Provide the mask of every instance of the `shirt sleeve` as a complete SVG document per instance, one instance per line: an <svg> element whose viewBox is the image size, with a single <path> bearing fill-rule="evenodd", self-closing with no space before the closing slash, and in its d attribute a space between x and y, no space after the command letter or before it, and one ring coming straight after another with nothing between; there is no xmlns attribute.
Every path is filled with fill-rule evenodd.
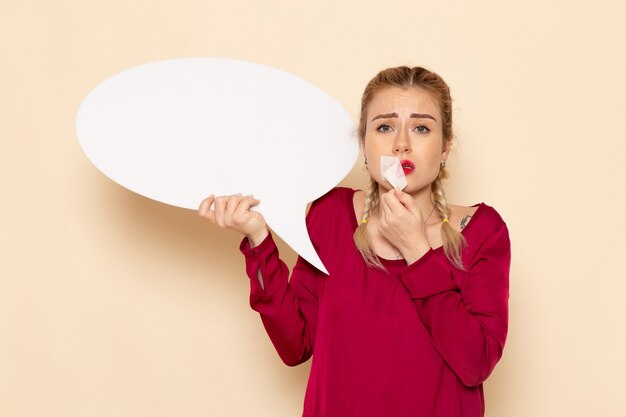
<svg viewBox="0 0 626 417"><path fill-rule="evenodd" d="M432 249L404 270L400 275L401 280L413 298L421 318L429 332L433 343L441 356L466 386L480 385L490 374L501 357L506 339L508 326L508 313L510 254L510 242L507 226L503 223L481 244L460 289L452 278L453 267L444 257L436 256Z"/></svg>
<svg viewBox="0 0 626 417"><path fill-rule="evenodd" d="M321 273L299 255L290 280L288 280L289 271L284 262L280 259L278 249L270 233L263 242L254 248L250 248L246 237L241 243L240 250L245 256L246 272L250 280L250 307L259 313L265 329L282 361L289 366L295 366L307 361L313 355L318 306L318 287ZM262 288L258 278L259 270L264 283ZM307 225L309 225L311 216L307 216Z"/></svg>

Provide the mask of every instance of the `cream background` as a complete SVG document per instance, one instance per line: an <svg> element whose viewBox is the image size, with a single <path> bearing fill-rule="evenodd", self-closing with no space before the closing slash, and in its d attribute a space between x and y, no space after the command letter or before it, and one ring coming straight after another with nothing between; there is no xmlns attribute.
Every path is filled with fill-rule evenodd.
<svg viewBox="0 0 626 417"><path fill-rule="evenodd" d="M166 206L127 191L100 174L82 154L73 132L77 106L90 89L109 75L145 62L185 56L216 56L248 60L281 68L309 80L334 96L356 117L360 95L367 80L383 67L405 64L426 66L440 73L452 87L458 142L452 161L448 195L451 202L467 205L482 201L494 206L508 222L513 246L509 336L503 359L485 385L488 417L622 416L626 411L623 401L625 290L623 192L626 121L626 28L622 23L626 8L622 2L542 1L339 2L253 1L34 1L0 0L0 183L2 195L0 302L0 416L300 416L310 362L292 369L282 364L248 302L249 288L236 235L215 229L193 212ZM366 177L358 166L341 185L361 187ZM295 256L283 244L280 249L290 266Z"/></svg>

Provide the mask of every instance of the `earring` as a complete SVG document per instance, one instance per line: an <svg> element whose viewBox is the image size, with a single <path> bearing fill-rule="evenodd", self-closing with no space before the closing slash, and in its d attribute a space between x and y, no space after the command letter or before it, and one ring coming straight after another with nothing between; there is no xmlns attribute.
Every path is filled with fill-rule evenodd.
<svg viewBox="0 0 626 417"><path fill-rule="evenodd" d="M365 155L364 161L364 165L367 165L367 158Z"/></svg>
<svg viewBox="0 0 626 417"><path fill-rule="evenodd" d="M446 164L446 162L444 159L441 163L441 168L445 168Z"/></svg>

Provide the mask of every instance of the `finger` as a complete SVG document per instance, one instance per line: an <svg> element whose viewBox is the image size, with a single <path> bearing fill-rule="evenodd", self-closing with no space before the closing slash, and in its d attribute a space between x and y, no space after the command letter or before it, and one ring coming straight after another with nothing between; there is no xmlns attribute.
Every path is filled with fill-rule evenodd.
<svg viewBox="0 0 626 417"><path fill-rule="evenodd" d="M260 200L256 199L253 196L249 195L241 198L237 208L236 207L235 213L242 213L259 204L260 204Z"/></svg>
<svg viewBox="0 0 626 417"><path fill-rule="evenodd" d="M220 196L215 199L214 206L214 210L215 214L216 222L220 227L226 227L224 220L224 214L228 198L230 198L226 196Z"/></svg>
<svg viewBox="0 0 626 417"><path fill-rule="evenodd" d="M261 203L261 201L257 199L256 199L252 194L245 197L252 203L250 203L250 207L253 207Z"/></svg>
<svg viewBox="0 0 626 417"><path fill-rule="evenodd" d="M388 217L392 214L390 209L386 201L385 200L384 193L382 197L381 195L380 204L381 209L380 212L380 226L386 227L385 226L387 225L388 221Z"/></svg>
<svg viewBox="0 0 626 417"><path fill-rule="evenodd" d="M416 206L413 198L409 194L397 189L394 195L397 202L397 206L391 206L398 210L402 209L407 210L416 215L420 215L419 210Z"/></svg>
<svg viewBox="0 0 626 417"><path fill-rule="evenodd" d="M239 222L243 222L249 214L250 208L257 205L261 202L251 196L246 196L241 199L233 215L234 221Z"/></svg>
<svg viewBox="0 0 626 417"><path fill-rule="evenodd" d="M389 193L387 200L387 202L390 208L393 212L397 212L405 207L403 205L398 198L396 188Z"/></svg>
<svg viewBox="0 0 626 417"><path fill-rule="evenodd" d="M224 222L228 225L232 225L232 220L233 214L237 208L242 198L240 193L238 193L229 197L226 203L225 211L224 216Z"/></svg>
<svg viewBox="0 0 626 417"><path fill-rule="evenodd" d="M413 198L408 194L400 190L395 190L395 196L398 200L401 203L407 208L409 209L413 207L414 203Z"/></svg>
<svg viewBox="0 0 626 417"><path fill-rule="evenodd" d="M388 226L387 211L386 209L381 209L380 212L379 218L377 223L378 231L384 236L386 236L386 231Z"/></svg>
<svg viewBox="0 0 626 417"><path fill-rule="evenodd" d="M205 212L209 210L210 206L214 199L214 195L212 194L206 198L202 200L199 206L198 210L198 214L201 215L205 213Z"/></svg>
<svg viewBox="0 0 626 417"><path fill-rule="evenodd" d="M382 194L383 209L387 210L387 214L390 215L394 214L398 209L398 205L400 204L394 194L396 190L390 190L389 192Z"/></svg>
<svg viewBox="0 0 626 417"><path fill-rule="evenodd" d="M396 195L400 203L408 210L416 216L421 219L423 216L419 208L415 203L413 199L410 194L401 191L397 191Z"/></svg>
<svg viewBox="0 0 626 417"><path fill-rule="evenodd" d="M387 210L387 204L385 200L385 196L383 193L379 198L379 204L381 217L384 211Z"/></svg>
<svg viewBox="0 0 626 417"><path fill-rule="evenodd" d="M198 211L199 216L203 217L203 218L207 219L213 223L215 223L215 211L211 210L211 206L215 200L215 196L212 194L203 200L200 205Z"/></svg>

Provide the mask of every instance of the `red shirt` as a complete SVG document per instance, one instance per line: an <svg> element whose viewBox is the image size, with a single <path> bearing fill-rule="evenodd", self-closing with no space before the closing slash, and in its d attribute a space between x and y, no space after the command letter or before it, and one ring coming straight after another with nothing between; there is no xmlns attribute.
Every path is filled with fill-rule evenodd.
<svg viewBox="0 0 626 417"><path fill-rule="evenodd" d="M446 258L442 247L430 251L409 266L404 260L381 260L387 271L367 267L352 240L357 225L353 205L354 189L335 188L313 203L307 217L307 225L312 242L329 273L327 277L299 256L290 280L288 268L281 260L271 234L257 247L250 249L246 237L239 248L245 256L247 273L251 284L250 306L260 314L264 326L281 359L289 366L295 366L313 357L304 403L303 417L475 417L484 415L483 381L489 376L502 354L507 334L510 256L510 242L506 224L492 207L481 203L462 233L468 244L462 255L467 271L458 270ZM263 290L256 274L260 268L264 284Z"/></svg>

